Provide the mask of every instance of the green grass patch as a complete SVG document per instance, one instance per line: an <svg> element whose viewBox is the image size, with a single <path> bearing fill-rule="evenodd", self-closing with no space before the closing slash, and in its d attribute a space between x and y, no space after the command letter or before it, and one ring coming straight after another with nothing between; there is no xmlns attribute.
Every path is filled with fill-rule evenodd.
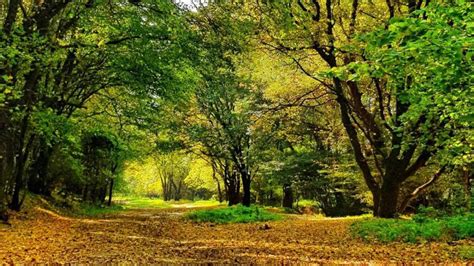
<svg viewBox="0 0 474 266"><path fill-rule="evenodd" d="M228 223L246 223L267 221L278 220L282 218L279 214L271 213L262 208L255 206L249 207L245 207L241 205L236 206L207 210L194 211L187 214L186 217L191 220L197 222L209 222L221 224Z"/></svg>
<svg viewBox="0 0 474 266"><path fill-rule="evenodd" d="M228 204L225 202L222 203L216 200L199 200L197 201L192 202L188 203L190 204L194 207L208 207L221 206L225 206ZM180 204L179 202L178 204Z"/></svg>
<svg viewBox="0 0 474 266"><path fill-rule="evenodd" d="M107 214L116 213L125 210L123 206L119 205L105 206L86 204L81 204L80 208L74 213L81 216L85 216L92 217L99 216Z"/></svg>
<svg viewBox="0 0 474 266"><path fill-rule="evenodd" d="M415 216L414 218L405 220L401 219L382 219L374 218L355 222L351 227L351 231L354 236L370 241L376 241L385 243L397 241L413 243L431 241L443 241L464 239L474 237L474 214L468 214L449 217L443 217L435 218Z"/></svg>
<svg viewBox="0 0 474 266"><path fill-rule="evenodd" d="M170 202L165 201L161 199L147 198L128 198L122 202L118 202L118 203L123 205L123 207L128 209L145 208L168 208L172 207Z"/></svg>
<svg viewBox="0 0 474 266"><path fill-rule="evenodd" d="M127 209L155 208L160 208L185 207L203 207L222 206L226 204L215 200L205 200L191 201L186 199L177 201L165 201L159 198L154 198L134 196L119 195L114 198L114 203L122 206Z"/></svg>

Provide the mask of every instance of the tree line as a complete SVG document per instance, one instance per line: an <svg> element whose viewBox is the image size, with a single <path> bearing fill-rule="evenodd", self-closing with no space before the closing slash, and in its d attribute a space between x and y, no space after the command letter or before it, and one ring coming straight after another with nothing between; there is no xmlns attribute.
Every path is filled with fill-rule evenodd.
<svg viewBox="0 0 474 266"><path fill-rule="evenodd" d="M437 194L431 205L443 197L432 185L443 184L453 193L457 190L452 184L459 184L465 207L470 203L472 175L472 99L473 19L472 4L465 1L360 1L308 0L225 2L213 1L190 8L172 1L10 0L0 6L2 19L0 85L0 212L6 221L6 209L19 210L27 191L49 196L55 194L98 203L111 202L114 186L122 186L125 163L155 154L187 153L203 160L211 167L220 198L232 204L270 203L277 201L291 208L297 199L314 199L327 215L357 214L371 209L375 216L393 217L426 199L426 192ZM171 170L174 164L163 165L160 176L167 199L179 199L183 185L174 175L185 176L187 162L182 161ZM452 183L442 183L442 177Z"/></svg>

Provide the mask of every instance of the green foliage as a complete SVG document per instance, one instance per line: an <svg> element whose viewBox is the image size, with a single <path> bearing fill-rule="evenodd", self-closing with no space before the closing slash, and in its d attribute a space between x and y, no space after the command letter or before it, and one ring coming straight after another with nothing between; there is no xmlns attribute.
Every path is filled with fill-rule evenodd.
<svg viewBox="0 0 474 266"><path fill-rule="evenodd" d="M469 214L438 218L432 218L428 216L415 216L412 220L392 219L371 219L355 222L351 227L351 232L356 236L368 241L379 241L385 243L399 241L412 243L428 241L441 241L465 239L474 237L474 213Z"/></svg>
<svg viewBox="0 0 474 266"><path fill-rule="evenodd" d="M387 80L389 92L398 98L400 103L406 106L407 110L398 117L387 121L399 137L404 139L399 148L406 150L414 143L418 143L438 156L438 160L444 164L457 165L465 165L473 162L472 150L473 144L472 124L473 110L472 106L474 91L473 83L474 69L472 62L474 55L474 47L472 22L474 18L474 5L467 1L455 1L451 4L434 3L408 17L392 19L386 28L375 30L358 38L364 52L366 60L351 63L344 67L331 69L329 76L351 81L361 81L365 78L383 78Z"/></svg>
<svg viewBox="0 0 474 266"><path fill-rule="evenodd" d="M296 147L292 150L287 149L278 156L274 156L272 161L263 168L265 178L270 179L281 186L284 184L291 184L298 198L308 199L316 201L315 207L319 207L326 216L339 216L358 215L366 212L368 209L367 203L364 199L364 192L362 182L355 173L354 165L346 165L344 156L335 154L324 150L312 150L300 147Z"/></svg>
<svg viewBox="0 0 474 266"><path fill-rule="evenodd" d="M187 218L193 221L198 222L209 222L221 224L228 223L246 223L268 221L277 220L281 219L281 216L276 214L271 213L257 206L250 207L246 207L241 205L236 206L207 210L201 210L192 212L187 214Z"/></svg>

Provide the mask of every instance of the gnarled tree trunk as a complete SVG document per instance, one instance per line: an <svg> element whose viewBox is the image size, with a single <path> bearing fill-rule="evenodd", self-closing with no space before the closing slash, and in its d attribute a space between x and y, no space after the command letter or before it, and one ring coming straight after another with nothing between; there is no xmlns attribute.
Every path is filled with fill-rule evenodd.
<svg viewBox="0 0 474 266"><path fill-rule="evenodd" d="M398 210L398 202L400 191L400 184L398 181L386 180L382 185L380 192L378 207L377 211L376 216L384 218L394 218Z"/></svg>

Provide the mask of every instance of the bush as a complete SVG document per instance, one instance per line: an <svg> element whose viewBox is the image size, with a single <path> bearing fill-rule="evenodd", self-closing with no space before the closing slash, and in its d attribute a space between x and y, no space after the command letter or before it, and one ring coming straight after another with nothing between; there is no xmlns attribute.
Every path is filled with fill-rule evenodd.
<svg viewBox="0 0 474 266"><path fill-rule="evenodd" d="M369 241L378 241L386 243L394 241L398 241L414 243L423 241L450 240L456 240L474 237L474 214L468 214L449 217L434 218L418 215L411 220L391 219L371 219L355 222L351 227L351 232L356 236Z"/></svg>
<svg viewBox="0 0 474 266"><path fill-rule="evenodd" d="M240 205L235 206L208 210L193 211L185 216L192 221L199 222L209 222L221 224L228 223L245 223L266 221L275 220L281 219L281 216L276 214L271 213L261 208L257 207L247 207Z"/></svg>

